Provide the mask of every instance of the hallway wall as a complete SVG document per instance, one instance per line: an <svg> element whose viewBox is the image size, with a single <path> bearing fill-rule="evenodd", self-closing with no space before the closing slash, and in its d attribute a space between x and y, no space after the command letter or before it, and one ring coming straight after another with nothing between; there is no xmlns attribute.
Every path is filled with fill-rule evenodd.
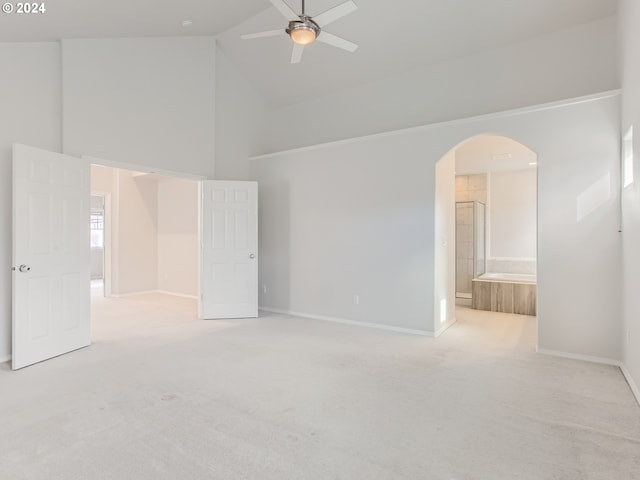
<svg viewBox="0 0 640 480"><path fill-rule="evenodd" d="M198 217L199 189L197 181L178 179L166 179L159 182L157 186L158 206L157 210L158 272L158 289L165 292L193 297L197 297L199 290L199 252Z"/></svg>

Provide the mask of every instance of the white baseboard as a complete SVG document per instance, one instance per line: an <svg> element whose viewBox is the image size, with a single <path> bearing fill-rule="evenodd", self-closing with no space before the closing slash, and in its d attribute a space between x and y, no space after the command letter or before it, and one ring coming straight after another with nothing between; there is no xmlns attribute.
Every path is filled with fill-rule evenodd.
<svg viewBox="0 0 640 480"><path fill-rule="evenodd" d="M433 337L435 333L421 330L404 328L372 323L326 316L305 313L264 307L259 307L259 309L268 312L305 318L317 320L326 321L343 324L357 326L372 328L400 333L424 336Z"/></svg>
<svg viewBox="0 0 640 480"><path fill-rule="evenodd" d="M130 292L132 293L120 294L112 294L111 297L116 298L125 298L140 295L156 293L158 292L155 290L148 290L150 291Z"/></svg>
<svg viewBox="0 0 640 480"><path fill-rule="evenodd" d="M634 380L630 373L624 364L621 364L620 367L621 371L627 382L638 404L640 404L640 390Z"/></svg>
<svg viewBox="0 0 640 480"><path fill-rule="evenodd" d="M134 292L123 294L112 294L111 297L116 298L124 298L141 295L150 294L158 294L169 295L183 298L196 299L199 297L190 295L182 294L168 291L160 290L149 290L147 291Z"/></svg>
<svg viewBox="0 0 640 480"><path fill-rule="evenodd" d="M435 338L437 338L440 336L447 330L457 322L457 321L456 317L453 317L443 324L435 333Z"/></svg>
<svg viewBox="0 0 640 480"><path fill-rule="evenodd" d="M631 374L624 364L620 361L608 358L590 356L557 351L537 348L537 353L547 355L561 357L570 359L586 361L589 362L614 366L619 368L638 404L640 404L640 391Z"/></svg>
<svg viewBox="0 0 640 480"><path fill-rule="evenodd" d="M199 296L195 295L191 295L179 293L168 291L163 290L159 290L153 293L158 293L160 294L173 296L183 298L193 299L197 300Z"/></svg>
<svg viewBox="0 0 640 480"><path fill-rule="evenodd" d="M11 355L7 355L9 356L0 357L0 363L4 363L9 362L12 358L12 356Z"/></svg>
<svg viewBox="0 0 640 480"><path fill-rule="evenodd" d="M537 353L545 355L553 356L571 359L584 361L601 364L614 366L619 367L621 366L621 362L618 360L602 357L598 357L579 354L575 354L566 352L551 350L546 349L536 348Z"/></svg>

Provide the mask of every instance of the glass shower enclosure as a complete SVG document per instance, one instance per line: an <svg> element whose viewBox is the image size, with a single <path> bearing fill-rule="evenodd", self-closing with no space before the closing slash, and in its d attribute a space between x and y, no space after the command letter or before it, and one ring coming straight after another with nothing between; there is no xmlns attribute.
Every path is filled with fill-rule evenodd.
<svg viewBox="0 0 640 480"><path fill-rule="evenodd" d="M456 298L472 299L472 280L478 277L486 272L486 204L476 201L462 201L456 203Z"/></svg>

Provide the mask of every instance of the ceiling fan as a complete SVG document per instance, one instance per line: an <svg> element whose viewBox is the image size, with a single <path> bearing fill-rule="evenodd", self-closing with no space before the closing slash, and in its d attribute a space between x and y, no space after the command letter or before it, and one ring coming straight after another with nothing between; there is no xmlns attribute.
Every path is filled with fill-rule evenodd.
<svg viewBox="0 0 640 480"><path fill-rule="evenodd" d="M305 10L305 0L302 0L302 13L298 14L283 0L269 0L289 22L288 28L242 35L241 38L245 40L275 36L285 33L289 35L293 43L293 49L291 63L295 64L301 61L305 46L310 44L317 40L326 44L352 52L359 48L356 44L322 30L327 25L355 11L358 7L353 1L349 0L314 17L308 16Z"/></svg>

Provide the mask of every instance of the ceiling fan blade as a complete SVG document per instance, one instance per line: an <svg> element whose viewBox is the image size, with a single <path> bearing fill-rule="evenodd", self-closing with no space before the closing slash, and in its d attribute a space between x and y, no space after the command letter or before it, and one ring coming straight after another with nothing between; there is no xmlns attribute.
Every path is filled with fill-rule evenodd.
<svg viewBox="0 0 640 480"><path fill-rule="evenodd" d="M323 27L355 11L358 7L353 1L349 0L349 1L330 9L325 12L313 17L313 19L319 26Z"/></svg>
<svg viewBox="0 0 640 480"><path fill-rule="evenodd" d="M271 0L271 2L280 12L288 21L296 21L301 19L299 17L291 7L282 0Z"/></svg>
<svg viewBox="0 0 640 480"><path fill-rule="evenodd" d="M304 49L304 46L298 44L294 44L292 53L291 62L293 64L301 63L299 62L301 61Z"/></svg>
<svg viewBox="0 0 640 480"><path fill-rule="evenodd" d="M317 41L348 51L352 53L356 51L359 45L342 38L324 31L317 37Z"/></svg>
<svg viewBox="0 0 640 480"><path fill-rule="evenodd" d="M241 39L246 40L259 38L276 36L284 34L286 34L285 30L281 29L277 30L275 30L260 32L249 34L245 34L241 35Z"/></svg>

